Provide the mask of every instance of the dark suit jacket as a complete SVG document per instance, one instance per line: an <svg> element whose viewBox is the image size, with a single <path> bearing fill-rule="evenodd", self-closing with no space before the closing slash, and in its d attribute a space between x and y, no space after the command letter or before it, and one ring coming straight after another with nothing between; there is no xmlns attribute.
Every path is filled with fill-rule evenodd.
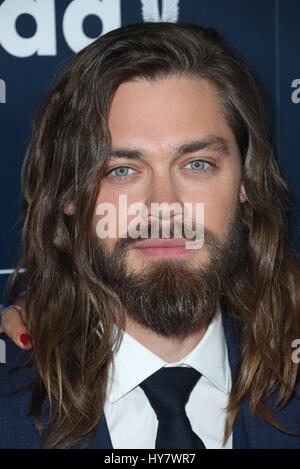
<svg viewBox="0 0 300 469"><path fill-rule="evenodd" d="M0 364L0 449L23 448L42 448L42 443L33 419L29 414L31 390L22 391L9 396L9 392L30 382L37 375L34 367L8 373L8 369L20 362L24 363L29 357L29 352L22 351L9 340L5 334L0 334L0 338L6 342L7 364ZM248 400L244 399L233 428L233 449L261 449L265 448L272 449L300 449L300 395L299 390L293 394L289 402L274 415L281 424L290 431L296 432L297 436L284 433L267 423L261 417L253 417L250 412ZM232 376L239 360L239 334L237 321L229 317L223 312L223 322ZM98 425L96 436L87 447L91 449L113 449L104 414ZM267 402L268 409L276 403L277 392L273 392ZM82 447L84 439L76 447Z"/></svg>

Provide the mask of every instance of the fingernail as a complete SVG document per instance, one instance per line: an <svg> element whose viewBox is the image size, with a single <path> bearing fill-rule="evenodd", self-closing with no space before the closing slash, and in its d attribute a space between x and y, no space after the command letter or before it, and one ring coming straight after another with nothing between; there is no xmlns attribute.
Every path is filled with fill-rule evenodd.
<svg viewBox="0 0 300 469"><path fill-rule="evenodd" d="M27 334L24 333L20 335L20 340L26 347L29 344L30 340L30 336Z"/></svg>

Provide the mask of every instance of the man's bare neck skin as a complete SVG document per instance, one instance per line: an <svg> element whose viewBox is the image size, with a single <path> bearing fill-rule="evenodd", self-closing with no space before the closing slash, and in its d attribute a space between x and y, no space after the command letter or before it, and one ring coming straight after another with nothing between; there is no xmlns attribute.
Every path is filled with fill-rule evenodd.
<svg viewBox="0 0 300 469"><path fill-rule="evenodd" d="M142 326L132 319L127 316L126 317L123 328L124 332L125 331L149 350L153 353L161 358L166 362L171 363L179 361L192 351L201 340L205 334L209 325L209 323L185 337L181 338L164 337L155 333L150 329Z"/></svg>

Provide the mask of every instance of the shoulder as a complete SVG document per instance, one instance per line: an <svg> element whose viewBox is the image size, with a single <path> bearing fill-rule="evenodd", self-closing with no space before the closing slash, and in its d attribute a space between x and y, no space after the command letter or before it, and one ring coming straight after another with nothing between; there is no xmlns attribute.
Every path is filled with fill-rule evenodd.
<svg viewBox="0 0 300 469"><path fill-rule="evenodd" d="M27 389L19 389L34 381L38 374L36 367L34 365L26 366L32 355L32 351L25 351L16 346L5 334L0 334L0 445L0 449L39 449L43 447L43 443L30 412L32 393L31 388ZM99 423L96 436L86 447L92 449L111 448L111 442L104 414ZM43 405L42 418L43 422L46 426L49 417L48 410L48 398ZM75 448L80 448L85 441L84 438Z"/></svg>
<svg viewBox="0 0 300 469"><path fill-rule="evenodd" d="M31 389L19 389L29 384L36 378L37 372L34 365L26 366L32 356L32 352L23 350L19 348L4 334L0 334L0 413L1 417L0 422L0 448L29 448L40 447L39 436L33 419L30 415Z"/></svg>

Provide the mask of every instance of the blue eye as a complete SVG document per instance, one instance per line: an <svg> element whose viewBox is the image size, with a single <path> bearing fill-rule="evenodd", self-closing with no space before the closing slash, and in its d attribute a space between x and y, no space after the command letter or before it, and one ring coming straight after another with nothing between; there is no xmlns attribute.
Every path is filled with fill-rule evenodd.
<svg viewBox="0 0 300 469"><path fill-rule="evenodd" d="M110 174L113 174L118 177L123 177L127 176L132 173L128 173L131 171L133 172L132 168L125 166L120 166L116 168L115 168L110 171Z"/></svg>
<svg viewBox="0 0 300 469"><path fill-rule="evenodd" d="M190 166L189 169L201 171L205 169L205 165L206 165L210 164L205 161L201 160L194 160L186 165L187 167Z"/></svg>

